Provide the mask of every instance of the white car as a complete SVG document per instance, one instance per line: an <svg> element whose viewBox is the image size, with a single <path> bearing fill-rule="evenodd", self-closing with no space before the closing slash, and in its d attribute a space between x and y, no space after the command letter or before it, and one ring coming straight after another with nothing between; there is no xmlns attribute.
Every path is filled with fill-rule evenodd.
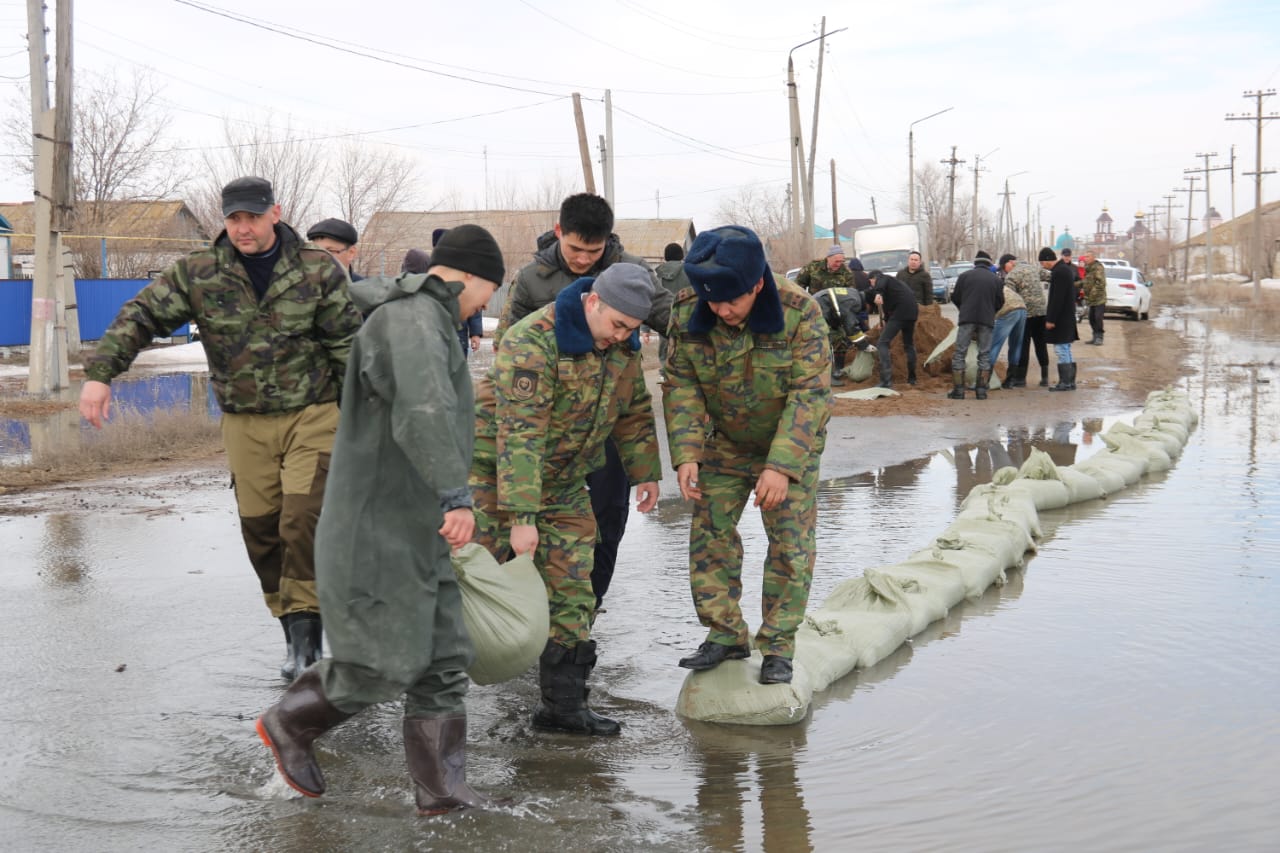
<svg viewBox="0 0 1280 853"><path fill-rule="evenodd" d="M1129 261L1121 259L1103 258L1097 258L1098 262L1107 267L1130 267L1132 266Z"/></svg>
<svg viewBox="0 0 1280 853"><path fill-rule="evenodd" d="M1140 270L1125 266L1107 266L1106 270L1107 296L1105 311L1128 314L1135 320L1144 320L1149 319L1152 298L1151 293L1151 285L1143 276Z"/></svg>

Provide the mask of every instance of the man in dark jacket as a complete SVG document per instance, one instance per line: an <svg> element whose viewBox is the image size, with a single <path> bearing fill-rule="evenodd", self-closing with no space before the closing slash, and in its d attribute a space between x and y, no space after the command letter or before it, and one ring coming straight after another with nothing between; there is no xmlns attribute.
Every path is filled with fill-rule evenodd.
<svg viewBox="0 0 1280 853"><path fill-rule="evenodd" d="M952 363L953 389L947 396L952 399L965 399L964 381L965 358L971 341L976 341L978 349L978 374L975 395L977 399L987 399L991 372L990 353L991 338L997 311L1004 305L1003 286L993 269L991 257L986 251L978 250L973 268L959 276L952 294L952 301L959 309L956 343Z"/></svg>
<svg viewBox="0 0 1280 853"><path fill-rule="evenodd" d="M320 604L333 655L306 670L255 725L289 786L308 797L319 797L327 786L311 745L320 736L366 707L405 695L403 729L404 745L419 814L429 815L488 803L465 780L467 667L475 660L449 551L472 540L475 524L468 481L474 438L474 402L470 374L454 337L461 316L482 308L503 279L503 260L495 239L478 225L453 227L435 249L430 274L371 278L351 286L352 297L368 316L352 346L332 460L329 495L315 535Z"/></svg>
<svg viewBox="0 0 1280 853"><path fill-rule="evenodd" d="M924 268L921 253L913 250L909 255L907 265L897 273L896 278L911 289L918 305L934 305L933 282L928 270Z"/></svg>
<svg viewBox="0 0 1280 853"><path fill-rule="evenodd" d="M664 249L664 262L657 267L656 274L660 284L675 297L683 289L690 286L689 280L684 270L683 260L685 255L683 246L679 243L669 243ZM659 357L660 364L665 364L668 348L667 328L662 328L657 330L660 336Z"/></svg>
<svg viewBox="0 0 1280 853"><path fill-rule="evenodd" d="M908 369L908 384L915 385L917 380L916 373L917 354L914 344L914 328L918 318L918 306L915 295L909 287L895 277L874 269L869 275L872 286L868 293L871 302L880 307L883 323L877 346L880 362L880 388L890 388L892 384L892 370L890 348L893 339L901 332Z"/></svg>
<svg viewBox="0 0 1280 853"><path fill-rule="evenodd" d="M352 266L358 253L358 232L349 222L335 218L328 218L317 223L307 230L307 240L329 252L347 272L352 283L364 278L353 271Z"/></svg>
<svg viewBox="0 0 1280 853"><path fill-rule="evenodd" d="M493 337L495 352L506 329L524 317L553 302L561 291L583 277L597 277L614 263L626 262L650 269L642 258L627 253L613 231L615 215L604 198L588 193L568 196L562 203L554 230L540 237L534 261L521 269L512 283L506 304ZM601 605L610 584L629 515L629 483L617 449L612 441L606 443L606 466L586 477L598 530L592 585L597 598L596 613L603 612ZM653 277L656 290L652 310L643 324L662 333L666 332L674 296Z"/></svg>
<svg viewBox="0 0 1280 853"><path fill-rule="evenodd" d="M1075 391L1076 367L1072 356L1071 343L1078 339L1075 306L1078 278L1075 267L1067 260L1057 260L1053 250L1046 247L1041 250L1038 257L1042 267L1050 270L1050 280L1045 321L1045 342L1053 344L1058 367L1059 384L1049 387L1050 391Z"/></svg>

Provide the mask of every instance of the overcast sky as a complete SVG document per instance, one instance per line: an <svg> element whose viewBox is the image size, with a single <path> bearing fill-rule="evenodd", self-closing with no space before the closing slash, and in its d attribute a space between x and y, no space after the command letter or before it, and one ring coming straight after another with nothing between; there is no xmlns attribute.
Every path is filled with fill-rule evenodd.
<svg viewBox="0 0 1280 853"><path fill-rule="evenodd" d="M699 229L713 227L717 204L743 186L782 190L790 180L785 82L788 51L815 36L823 14L831 32L823 71L816 176L818 222L830 224L830 159L836 162L840 217L870 217L873 196L882 222L904 218L909 124L938 110L953 109L914 127L917 164L940 161L957 145L962 186L972 188L974 155L985 155L981 203L994 211L1008 175L1016 221L1024 220L1028 193L1045 226L1087 233L1105 203L1121 229L1185 180L1182 170L1200 165L1196 153L1216 151L1223 166L1236 144L1237 172L1254 169L1253 123L1224 121L1224 115L1254 109L1241 93L1280 83L1280 3L1119 0L1048 4L1016 2L672 2L665 0L490 0L479 2L272 0L80 0L75 4L76 68L129 76L133 65L152 70L175 117L174 140L193 147L220 144L223 117L290 125L294 134L316 137L349 134L418 158L425 181L415 207L426 208L454 192L465 207L483 207L506 187L535 187L556 179L582 186L570 93L581 92L594 159L605 127L604 89L612 91L618 216L690 216ZM28 73L24 0L0 0L0 93L8 94ZM806 147L812 117L818 50L816 42L794 51ZM0 200L30 200L28 179L0 175ZM1280 122L1264 129L1264 165L1280 168ZM1221 171L1212 177L1213 204L1230 216L1230 177ZM1237 176L1237 214L1252 207L1252 179ZM1264 201L1280 198L1280 174L1264 183ZM1264 103L1280 113L1280 95Z"/></svg>

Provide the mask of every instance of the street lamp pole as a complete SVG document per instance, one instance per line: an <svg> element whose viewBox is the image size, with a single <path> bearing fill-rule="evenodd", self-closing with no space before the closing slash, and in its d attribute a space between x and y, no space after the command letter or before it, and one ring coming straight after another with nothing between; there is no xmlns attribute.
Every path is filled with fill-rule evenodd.
<svg viewBox="0 0 1280 853"><path fill-rule="evenodd" d="M909 123L909 221L916 221L916 204L914 188L914 126L922 122L951 110L955 107L949 107Z"/></svg>
<svg viewBox="0 0 1280 853"><path fill-rule="evenodd" d="M1032 252L1030 205L1031 197L1038 195L1043 195L1049 191L1035 191L1027 194L1025 198L1026 208L1025 231L1026 239L1024 256L1028 258Z"/></svg>

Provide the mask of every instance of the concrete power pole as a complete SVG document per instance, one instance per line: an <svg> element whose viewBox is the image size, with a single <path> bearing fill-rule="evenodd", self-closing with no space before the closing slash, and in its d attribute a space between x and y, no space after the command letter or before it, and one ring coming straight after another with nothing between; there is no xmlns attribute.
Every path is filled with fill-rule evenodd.
<svg viewBox="0 0 1280 853"><path fill-rule="evenodd" d="M585 121L582 108L580 93L574 92L572 96L574 115L584 180L585 192L595 194L596 190L585 126Z"/></svg>
<svg viewBox="0 0 1280 853"><path fill-rule="evenodd" d="M840 245L840 235L838 229L839 220L837 206L836 167L834 157L830 161L831 189L831 205L833 241L833 245Z"/></svg>
<svg viewBox="0 0 1280 853"><path fill-rule="evenodd" d="M819 42L819 51L815 89L814 107L808 163L808 171L805 188L806 196L805 240L813 240L815 220L814 199L814 174L816 159L816 141L817 137L821 87L826 34L825 23L825 15L821 20Z"/></svg>
<svg viewBox="0 0 1280 853"><path fill-rule="evenodd" d="M1205 278L1206 284L1211 283L1212 279L1212 218L1211 220L1212 208L1210 194L1210 172L1215 171L1227 170L1227 166L1210 168L1209 163L1210 158L1218 156L1216 152L1210 153L1198 153L1194 156L1203 158L1205 164L1202 168L1184 170L1184 173L1191 173L1202 172L1204 181L1206 221L1206 255Z"/></svg>
<svg viewBox="0 0 1280 853"><path fill-rule="evenodd" d="M1188 195L1187 208L1187 215L1184 219L1187 223L1187 235L1184 243L1183 266L1183 284L1187 285L1189 278L1189 253L1192 225L1194 221L1193 210L1193 203L1194 193L1199 189L1194 185L1199 179L1199 175L1187 175L1186 180L1190 183L1186 190Z"/></svg>
<svg viewBox="0 0 1280 853"><path fill-rule="evenodd" d="M794 63L789 55L787 86L790 135L791 163L790 212L792 239L799 243L798 236L802 233L804 204L801 177L805 173L804 150L801 133L797 91L794 76Z"/></svg>
<svg viewBox="0 0 1280 853"><path fill-rule="evenodd" d="M1241 173L1246 176L1251 175L1255 177L1255 201L1253 227L1253 260L1252 265L1253 295L1255 302L1261 298L1261 276L1265 254L1262 239L1261 219L1262 215L1262 177L1266 174L1273 174L1274 170L1264 171L1262 167L1262 125L1265 120L1280 118L1280 114L1272 113L1267 115L1263 115L1263 99L1276 95L1275 89L1246 92L1242 96L1256 100L1256 112L1253 116L1228 114L1226 120L1249 120L1256 122L1256 164L1254 172ZM1271 264L1269 258L1265 264L1269 277Z"/></svg>
<svg viewBox="0 0 1280 853"><path fill-rule="evenodd" d="M948 258L954 258L957 247L956 242L954 216L954 205L956 170L957 165L965 163L965 160L955 158L957 147L953 145L950 158L939 161L945 165L950 165L949 180L948 232Z"/></svg>
<svg viewBox="0 0 1280 853"><path fill-rule="evenodd" d="M604 196L611 208L615 206L614 182L616 159L614 146L615 142L612 127L612 115L611 90L605 90L604 102L605 106L605 138L607 142L606 155L602 174L604 186Z"/></svg>
<svg viewBox="0 0 1280 853"><path fill-rule="evenodd" d="M46 33L42 0L27 0L35 170L34 217L35 268L34 272L29 362L28 393L46 396L69 388L66 291L74 289L74 281L65 283L61 231L66 229L72 207L70 173L71 151L71 88L72 84L71 39L72 3L68 0L59 4L57 16L58 63L55 102L62 114L49 108Z"/></svg>

